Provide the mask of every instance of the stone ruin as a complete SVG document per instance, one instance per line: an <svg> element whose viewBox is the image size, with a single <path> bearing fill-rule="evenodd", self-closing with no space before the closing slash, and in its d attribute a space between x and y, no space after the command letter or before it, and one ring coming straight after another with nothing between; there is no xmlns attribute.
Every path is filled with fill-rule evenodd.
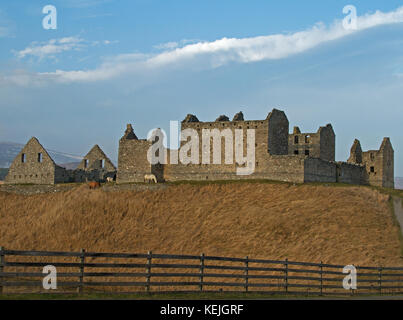
<svg viewBox="0 0 403 320"><path fill-rule="evenodd" d="M237 163L227 164L223 161L219 164L210 165L198 163L179 164L164 163L150 164L147 158L147 153L153 142L146 139L139 139L134 132L132 125L128 124L124 133L119 142L118 167L117 169L97 144L95 145L83 159L75 170L68 170L56 164L36 138L31 138L11 164L5 183L14 184L32 183L37 184L48 184L90 181L104 181L109 177L116 179L117 183L128 183L143 182L145 175L154 174L159 181L255 179L269 179L296 183L311 182L334 182L369 185L394 188L394 151L389 138L384 138L379 150L362 151L360 143L356 138L351 148L349 159L345 162L335 162L335 133L331 124L320 127L317 132L303 133L299 127L294 127L292 133L289 133L289 121L283 111L273 109L264 120L245 120L242 112L236 113L231 122L227 116L222 115L212 122L202 122L194 115L188 114L181 123L181 129L192 129L198 132L215 129L224 130L255 129L255 154L254 173L243 176L236 174ZM222 145L220 159L224 159L225 138L219 137ZM168 159L171 155L170 149L163 149ZM203 151L201 139L199 144L200 158ZM181 147L186 142L181 141Z"/></svg>
<svg viewBox="0 0 403 320"><path fill-rule="evenodd" d="M95 145L82 160L76 169L70 170L56 164L46 150L40 143L37 138L32 137L16 157L10 166L8 174L5 180L5 184L48 184L67 183L91 181L104 182L108 176L116 180L117 169L97 144Z"/></svg>

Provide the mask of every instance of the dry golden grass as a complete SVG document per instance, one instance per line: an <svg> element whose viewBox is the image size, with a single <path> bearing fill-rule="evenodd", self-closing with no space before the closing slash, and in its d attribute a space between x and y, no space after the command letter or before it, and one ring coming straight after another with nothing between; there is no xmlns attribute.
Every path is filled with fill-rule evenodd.
<svg viewBox="0 0 403 320"><path fill-rule="evenodd" d="M287 258L294 261L318 262L363 265L403 265L400 250L399 232L389 208L388 196L366 187L341 187L256 183L198 185L182 184L154 191L130 191L108 192L101 190L90 190L84 185L65 192L24 196L0 191L0 245L12 249L37 250L55 250L78 251L81 247L89 251L112 252L135 252L144 253L151 249L155 253L200 254L241 257L277 259Z"/></svg>

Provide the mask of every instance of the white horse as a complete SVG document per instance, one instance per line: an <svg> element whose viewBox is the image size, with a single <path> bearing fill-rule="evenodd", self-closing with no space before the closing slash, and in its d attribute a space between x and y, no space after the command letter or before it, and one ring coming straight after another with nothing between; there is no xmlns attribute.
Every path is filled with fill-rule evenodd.
<svg viewBox="0 0 403 320"><path fill-rule="evenodd" d="M157 183L157 179L155 175L153 174L145 174L144 177L144 182L148 182L149 183L154 182L152 183Z"/></svg>

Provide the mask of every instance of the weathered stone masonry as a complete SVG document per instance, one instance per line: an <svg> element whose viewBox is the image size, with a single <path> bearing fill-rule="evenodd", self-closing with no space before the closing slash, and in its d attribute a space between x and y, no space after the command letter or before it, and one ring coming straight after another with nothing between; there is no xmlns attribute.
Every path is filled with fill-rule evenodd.
<svg viewBox="0 0 403 320"><path fill-rule="evenodd" d="M301 183L306 182L337 182L355 184L369 184L393 188L394 184L393 169L393 150L389 138L385 138L380 150L364 152L360 151L362 147L353 146L351 156L347 162L335 162L335 135L331 123L319 128L316 133L302 133L298 127L294 127L293 133L289 134L289 122L284 112L274 108L264 120L245 120L242 112L237 113L231 122L225 114L220 116L213 122L202 122L194 115L188 114L181 124L181 129L194 129L199 135L199 164L171 164L169 160L170 156L170 150L166 149L168 164L151 165L147 159L147 152L151 145L151 141L138 139L133 130L132 126L129 124L124 135L119 142L119 149L117 183L142 182L145 174L154 173L159 181L198 180L258 179L268 179ZM253 174L244 176L236 175L237 163L225 164L224 152L225 148L225 139L221 138L221 164L207 164L202 164L202 129L216 129L220 130L230 129L233 134L235 129L244 129L244 152L246 152L246 129L255 129L255 170ZM212 144L210 143L210 157L213 157ZM188 142L181 142L181 147Z"/></svg>
<svg viewBox="0 0 403 320"><path fill-rule="evenodd" d="M56 164L45 149L39 142L37 138L32 137L17 156L14 160L9 169L8 175L6 176L5 183L10 184L50 184L74 182L95 181L105 181L106 177L116 178L116 169L114 165L99 147L98 145L94 146L75 170L68 170Z"/></svg>
<svg viewBox="0 0 403 320"><path fill-rule="evenodd" d="M107 177L114 178L112 179L116 180L116 173L117 171L114 165L98 145L95 145L88 153L83 159L78 166L74 173L75 175L75 180L83 180L78 176L83 176L83 178L92 181L105 181Z"/></svg>
<svg viewBox="0 0 403 320"><path fill-rule="evenodd" d="M242 111L236 114L231 122L227 116L222 115L212 122L202 122L194 115L188 114L181 124L181 129L193 129L199 134L199 160L197 164L172 164L170 160L170 150L165 148L168 164L150 164L147 158L147 154L153 142L145 139L138 139L129 123L119 143L118 170L97 144L83 159L76 170L68 170L56 164L36 138L31 138L14 160L4 183L19 183L50 184L70 182L103 181L108 177L115 179L120 183L143 182L145 174L154 174L158 181L252 179L267 179L300 183L305 182L337 182L353 184L365 184L394 188L394 152L389 138L384 138L379 150L362 151L359 140L355 140L350 152L350 156L347 162L335 162L335 135L331 123L319 128L316 133L302 133L298 127L294 127L293 133L289 133L289 121L283 111L273 109L264 120L245 120ZM213 164L213 147L214 141L212 136L210 142L210 164L203 164L202 133L203 129L215 130L229 130L233 136L236 129L243 129L243 150L245 156L246 152L247 129L255 129L255 168L251 175L237 175L236 171L240 166L235 162L226 165L224 153L227 143L232 143L232 147L235 151L235 140L225 141L225 138L219 136L221 164ZM188 141L182 141L180 147L184 146Z"/></svg>
<svg viewBox="0 0 403 320"><path fill-rule="evenodd" d="M320 158L324 160L331 161L335 161L335 134L331 125L332 124L327 124L326 126L322 127L315 133L301 133L299 127L294 127L293 133L289 135L289 148L288 150L290 155L310 156L316 158Z"/></svg>
<svg viewBox="0 0 403 320"><path fill-rule="evenodd" d="M371 185L379 186L383 187L394 188L394 151L389 138L387 137L383 139L383 140L379 150L371 150L363 152L359 141L356 138L350 151L350 156L348 160L348 163L357 165L363 168L362 179Z"/></svg>
<svg viewBox="0 0 403 320"><path fill-rule="evenodd" d="M67 173L65 169L55 164L53 160L35 137L32 137L17 156L11 165L7 177L6 175L5 183L22 183L45 184L64 183L67 176Z"/></svg>

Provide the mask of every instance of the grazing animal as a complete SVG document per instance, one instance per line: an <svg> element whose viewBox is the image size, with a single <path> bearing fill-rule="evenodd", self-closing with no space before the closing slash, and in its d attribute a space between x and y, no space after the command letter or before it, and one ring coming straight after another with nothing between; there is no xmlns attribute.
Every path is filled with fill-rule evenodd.
<svg viewBox="0 0 403 320"><path fill-rule="evenodd" d="M111 177L107 177L106 180L108 182L113 182L113 178Z"/></svg>
<svg viewBox="0 0 403 320"><path fill-rule="evenodd" d="M98 182L90 182L88 183L89 189L93 189L100 188L100 183Z"/></svg>
<svg viewBox="0 0 403 320"><path fill-rule="evenodd" d="M153 174L148 174L144 175L144 182L153 183L151 182L156 183L157 183L157 180L155 175Z"/></svg>

